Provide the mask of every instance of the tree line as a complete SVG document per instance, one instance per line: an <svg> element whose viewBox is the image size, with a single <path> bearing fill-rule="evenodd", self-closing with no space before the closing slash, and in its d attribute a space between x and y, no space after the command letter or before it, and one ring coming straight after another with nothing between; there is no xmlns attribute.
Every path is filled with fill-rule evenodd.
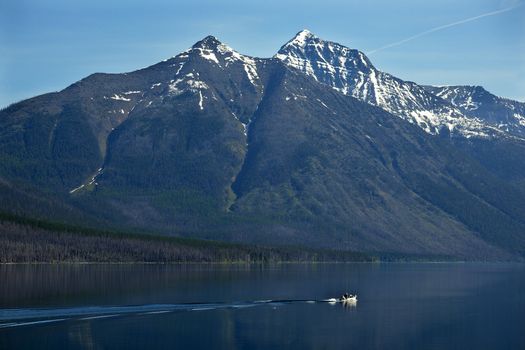
<svg viewBox="0 0 525 350"><path fill-rule="evenodd" d="M204 263L232 263L236 262L255 263L282 262L328 262L375 261L376 257L360 253L345 251L323 250L298 247L270 247L209 241L117 232L101 231L71 227L57 223L49 223L5 215L0 217L0 263L45 263L104 262L117 263L136 262L169 263L197 262Z"/></svg>

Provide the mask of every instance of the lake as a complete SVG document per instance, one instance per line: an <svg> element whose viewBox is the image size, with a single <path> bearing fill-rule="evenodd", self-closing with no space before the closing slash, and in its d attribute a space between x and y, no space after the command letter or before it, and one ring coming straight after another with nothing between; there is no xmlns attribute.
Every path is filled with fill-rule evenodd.
<svg viewBox="0 0 525 350"><path fill-rule="evenodd" d="M525 349L525 264L452 263L356 263L341 264L224 265L0 265L0 349L100 349L105 348L140 349L350 349ZM358 293L358 302L354 305L331 304L323 300L338 297L345 291Z"/></svg>

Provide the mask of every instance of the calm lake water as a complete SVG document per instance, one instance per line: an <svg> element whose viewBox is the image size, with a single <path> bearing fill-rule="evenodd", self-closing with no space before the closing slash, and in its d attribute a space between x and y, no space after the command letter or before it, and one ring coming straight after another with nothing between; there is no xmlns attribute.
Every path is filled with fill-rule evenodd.
<svg viewBox="0 0 525 350"><path fill-rule="evenodd" d="M350 349L525 349L525 264L408 264L337 264L257 266L249 265L132 265L0 266L0 349L103 349L110 348L133 349ZM339 295L345 291L356 292L359 300L355 306L332 305L321 300Z"/></svg>

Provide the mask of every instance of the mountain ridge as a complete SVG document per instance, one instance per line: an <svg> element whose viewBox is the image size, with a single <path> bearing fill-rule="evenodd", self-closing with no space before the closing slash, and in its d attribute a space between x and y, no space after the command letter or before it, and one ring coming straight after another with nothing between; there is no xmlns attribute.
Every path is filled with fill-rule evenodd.
<svg viewBox="0 0 525 350"><path fill-rule="evenodd" d="M406 90L390 90L370 84L363 95L366 73L377 71L363 53L326 42L305 31L286 48L295 50L298 42L309 50L302 60L305 65L319 54L328 62L341 62L334 51L350 52L360 60L356 66L343 54L349 69L363 68L363 87L356 96L329 82L349 83L348 69L327 81L326 69L331 65L316 65L313 75L287 61L286 57L258 58L242 55L214 37L206 37L181 54L140 70L119 74L93 74L59 92L26 100L0 111L0 177L12 187L0 187L0 195L5 199L0 210L28 214L36 211L45 218L92 221L93 225L106 225L137 229L146 227L165 234L255 243L292 244L372 252L376 251L409 254L434 254L476 259L522 256L524 249L525 214L519 205L525 198L523 173L518 169L503 172L493 166L496 150L505 150L516 159L522 159L522 142L502 135L501 129L491 135L466 134L467 129L436 128L442 120L425 126L389 108L401 106L410 92L414 103L430 103L456 113L457 106L417 85L386 75L385 81L402 85ZM29 203L33 191L63 209L52 214L45 204ZM13 186L28 196L12 194ZM479 120L460 114L462 120ZM376 97L374 89L381 90L381 98Z"/></svg>
<svg viewBox="0 0 525 350"><path fill-rule="evenodd" d="M283 60L286 64L303 72L341 92L350 95L371 104L379 106L395 115L419 126L429 133L438 134L442 128L447 128L450 133L456 133L465 137L488 137L501 136L501 131L489 125L485 125L475 118L466 118L455 106L427 91L422 87L413 82L405 81L376 69L363 52L355 49L350 49L338 43L323 40L307 30L303 30L281 48L274 57Z"/></svg>
<svg viewBox="0 0 525 350"><path fill-rule="evenodd" d="M465 115L477 118L509 134L522 138L525 134L525 103L497 96L489 92L481 86L456 85L458 86L424 86L427 90L448 101L460 109Z"/></svg>

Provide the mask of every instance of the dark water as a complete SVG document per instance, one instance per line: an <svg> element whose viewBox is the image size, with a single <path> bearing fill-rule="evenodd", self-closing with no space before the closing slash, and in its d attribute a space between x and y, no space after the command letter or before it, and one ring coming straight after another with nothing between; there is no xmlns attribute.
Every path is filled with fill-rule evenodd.
<svg viewBox="0 0 525 350"><path fill-rule="evenodd" d="M318 265L239 266L117 265L35 266L0 266L0 349L104 349L109 348L132 349L350 349L525 349L525 264L322 264ZM357 292L359 300L355 306L332 305L321 300L340 295L344 291Z"/></svg>

